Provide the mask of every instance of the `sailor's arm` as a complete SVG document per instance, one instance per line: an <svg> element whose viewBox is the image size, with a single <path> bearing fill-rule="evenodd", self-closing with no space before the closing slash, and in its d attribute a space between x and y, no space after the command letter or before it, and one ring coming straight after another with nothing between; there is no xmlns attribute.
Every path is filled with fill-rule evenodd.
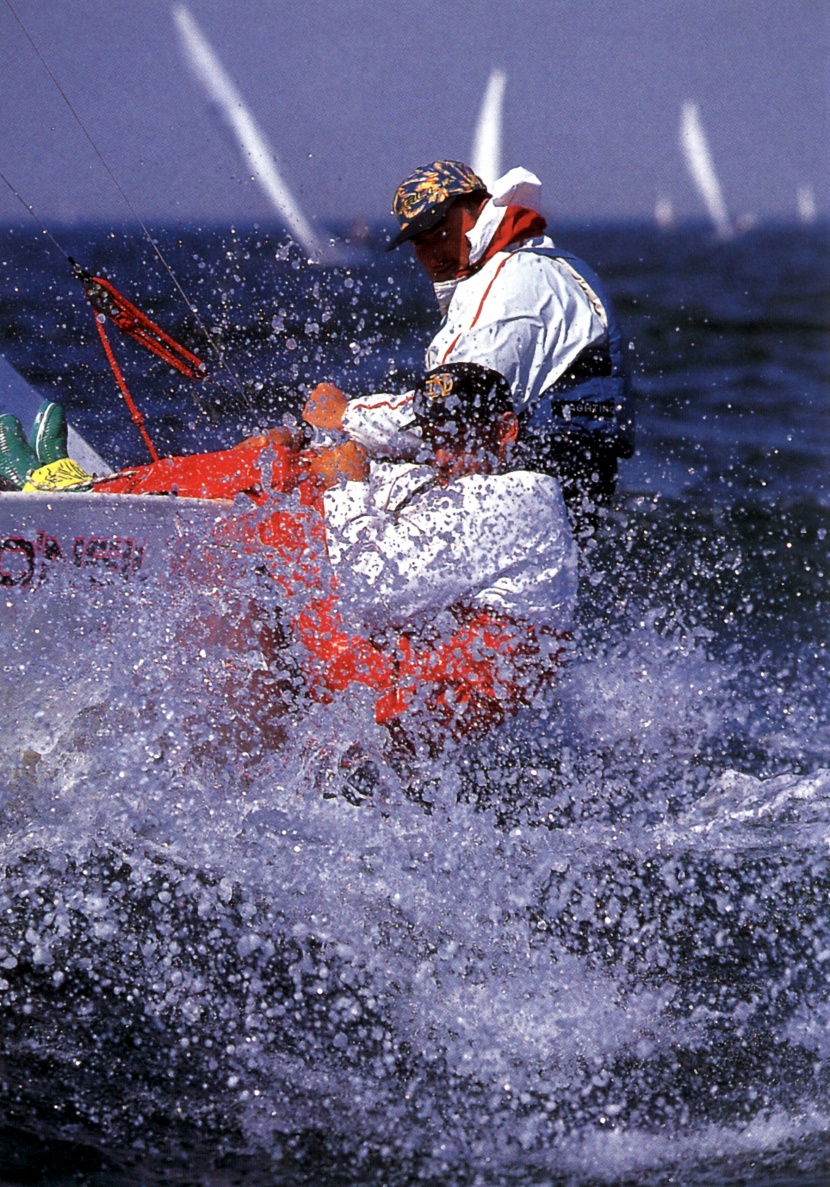
<svg viewBox="0 0 830 1187"><path fill-rule="evenodd" d="M311 393L303 412L304 420L325 432L341 433L363 448L369 457L404 461L421 460L424 442L420 432L415 429L414 402L417 393L429 392L432 373L428 370L415 389L400 393L375 393L350 400L337 389L326 384L320 385ZM486 384L492 381L491 369L481 364L479 360L473 360L453 375L453 389L461 399L475 401L482 381Z"/></svg>
<svg viewBox="0 0 830 1187"><path fill-rule="evenodd" d="M422 514L416 517L390 515L376 505L366 483L329 492L324 500L328 551L340 584L341 610L345 618L374 627L392 624L403 627L414 618L439 611L458 602L470 587L464 532L460 532L451 510L445 507L431 521Z"/></svg>
<svg viewBox="0 0 830 1187"><path fill-rule="evenodd" d="M317 386L308 397L302 415L307 423L325 432L345 434L350 440L364 449L369 456L403 459L415 459L421 446L421 437L411 428L413 421L411 410L413 391L398 394L376 393L351 399L331 384L324 383Z"/></svg>

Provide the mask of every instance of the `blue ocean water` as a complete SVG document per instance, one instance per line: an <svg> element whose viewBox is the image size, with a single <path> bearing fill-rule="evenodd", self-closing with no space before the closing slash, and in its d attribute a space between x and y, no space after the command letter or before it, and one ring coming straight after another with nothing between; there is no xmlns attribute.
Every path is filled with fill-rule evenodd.
<svg viewBox="0 0 830 1187"><path fill-rule="evenodd" d="M57 584L46 611L19 613L3 638L0 788L4 881L0 894L0 1176L5 1182L326 1184L821 1184L830 1173L830 729L827 691L830 313L829 228L771 225L716 243L706 227L552 227L554 238L595 265L614 296L630 346L638 400L638 452L622 465L617 503L603 531L585 548L576 649L552 694L490 738L406 774L384 767L367 707L352 698L290 720L280 746L256 755L239 702L228 702L195 626L211 612L203 590L163 605L157 594L115 604L106 586L78 594ZM404 253L384 254L379 236L357 233L338 267L312 265L273 228L153 228L154 246L133 231L88 227L55 232L62 251L101 274L208 361L212 380L193 386L122 340L114 348L160 453L220 448L298 411L308 387L326 378L352 393L408 383L438 318L429 285ZM0 350L38 389L62 401L81 433L121 466L147 459L105 363L89 308L56 244L28 227L4 231L0 264ZM374 795L359 801L339 760L357 743L382 765ZM65 655L60 638L71 620L74 638L95 640ZM186 308L166 267L190 297Z"/></svg>

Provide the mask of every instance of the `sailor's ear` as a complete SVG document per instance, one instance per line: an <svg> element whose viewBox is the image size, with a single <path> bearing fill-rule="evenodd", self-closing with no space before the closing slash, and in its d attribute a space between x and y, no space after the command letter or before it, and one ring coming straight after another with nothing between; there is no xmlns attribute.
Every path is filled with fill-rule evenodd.
<svg viewBox="0 0 830 1187"><path fill-rule="evenodd" d="M517 440L519 427L518 419L515 413L511 411L507 411L499 415L499 421L501 438L504 444L512 444Z"/></svg>

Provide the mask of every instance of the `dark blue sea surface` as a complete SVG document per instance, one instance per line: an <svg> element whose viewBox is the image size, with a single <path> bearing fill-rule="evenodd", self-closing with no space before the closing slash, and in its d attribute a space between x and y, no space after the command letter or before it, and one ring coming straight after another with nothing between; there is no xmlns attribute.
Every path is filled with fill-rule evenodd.
<svg viewBox="0 0 830 1187"><path fill-rule="evenodd" d="M595 266L616 300L636 377L639 446L622 468L615 509L585 548L575 649L555 690L493 736L405 773L385 766L369 708L352 697L290 721L284 746L252 756L243 715L200 670L212 657L172 630L162 603L111 604L106 587L89 590L89 606L61 586L4 632L0 744L0 1182L59 1184L499 1185L825 1184L830 1176L830 734L827 649L830 477L830 230L766 224L723 243L702 227L553 226L554 239ZM306 392L322 379L355 393L404 387L415 376L438 317L430 287L406 252L383 253L383 234L356 234L337 266L313 265L273 227L152 228L153 245L131 228L52 228L58 244L29 226L5 229L0 254L0 352L45 394L61 401L83 436L117 466L149 460L105 361L91 313L65 256L104 276L207 362L210 379L194 385L113 332L114 349L160 454L220 449L299 412ZM357 746L380 770L367 795L358 795L344 759ZM177 611L194 633L209 608L197 593ZM83 640L87 613L95 648L60 649L65 620Z"/></svg>

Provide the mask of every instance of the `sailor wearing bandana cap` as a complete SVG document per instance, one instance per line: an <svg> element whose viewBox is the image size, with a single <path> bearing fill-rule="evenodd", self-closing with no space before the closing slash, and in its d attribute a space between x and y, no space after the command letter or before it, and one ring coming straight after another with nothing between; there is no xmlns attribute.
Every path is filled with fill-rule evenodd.
<svg viewBox="0 0 830 1187"><path fill-rule="evenodd" d="M541 182L525 169L512 169L489 188L463 161L437 161L416 170L398 187L392 207L400 228L388 247L389 251L408 241L432 280L444 319L425 354L426 371L459 362L495 371L506 380L522 430L515 454L516 463L558 477L576 527L591 533L598 509L609 504L615 490L617 459L633 453L633 424L627 364L614 311L600 281L586 263L552 244L538 210ZM308 423L329 429L341 429L373 458L416 458L421 438L412 416L413 392L378 393L349 400L311 397L303 413Z"/></svg>
<svg viewBox="0 0 830 1187"><path fill-rule="evenodd" d="M394 627L409 631L432 623L445 611L461 616L484 612L494 615L520 639L539 631L554 631L558 639L571 627L577 584L575 547L558 481L547 475L513 468L512 457L519 431L509 386L498 373L470 364L451 364L427 374L411 395L410 415L419 432L420 460L412 463L375 462L367 480L334 484L324 495L327 551L337 577L343 619L358 630Z"/></svg>

